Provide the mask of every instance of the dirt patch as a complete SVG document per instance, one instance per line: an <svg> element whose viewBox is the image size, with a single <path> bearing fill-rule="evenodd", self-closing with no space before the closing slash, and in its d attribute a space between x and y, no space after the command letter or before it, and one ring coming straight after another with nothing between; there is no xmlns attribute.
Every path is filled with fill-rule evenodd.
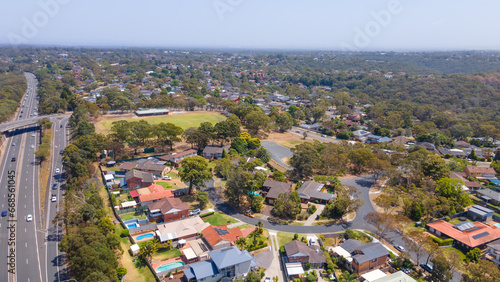
<svg viewBox="0 0 500 282"><path fill-rule="evenodd" d="M280 133L276 132L272 132L264 139L263 140L267 141L271 141L288 148L293 148L296 146L305 142L313 142L314 139L310 138L309 137L304 140L302 136L288 132Z"/></svg>

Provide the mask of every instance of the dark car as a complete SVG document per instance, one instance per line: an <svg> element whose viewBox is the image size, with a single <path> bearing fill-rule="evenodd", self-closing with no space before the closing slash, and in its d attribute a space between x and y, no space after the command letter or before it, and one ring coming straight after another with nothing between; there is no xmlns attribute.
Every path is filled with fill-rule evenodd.
<svg viewBox="0 0 500 282"><path fill-rule="evenodd" d="M2 214L1 212L2 217L8 216L7 215L7 211L2 211Z"/></svg>
<svg viewBox="0 0 500 282"><path fill-rule="evenodd" d="M433 271L433 267L430 265L425 263L421 263L420 266L425 270L429 272L432 272Z"/></svg>
<svg viewBox="0 0 500 282"><path fill-rule="evenodd" d="M57 189L57 184L53 184L52 189Z"/></svg>
<svg viewBox="0 0 500 282"><path fill-rule="evenodd" d="M13 162L17 161L16 160L16 158L14 157L10 160Z"/></svg>
<svg viewBox="0 0 500 282"><path fill-rule="evenodd" d="M61 124L60 127L61 128L64 126Z"/></svg>

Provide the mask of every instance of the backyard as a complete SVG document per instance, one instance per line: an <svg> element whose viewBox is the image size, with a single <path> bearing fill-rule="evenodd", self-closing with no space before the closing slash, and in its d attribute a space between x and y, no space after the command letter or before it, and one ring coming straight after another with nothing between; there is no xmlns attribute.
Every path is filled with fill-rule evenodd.
<svg viewBox="0 0 500 282"><path fill-rule="evenodd" d="M180 250L176 248L173 249L159 252L157 254L153 256L153 261L159 262L167 260L172 258L179 257L182 255Z"/></svg>
<svg viewBox="0 0 500 282"><path fill-rule="evenodd" d="M136 219L141 220L146 219L146 213L142 211L140 212L133 212L121 214L119 215L122 220L123 221L127 221L132 219Z"/></svg>

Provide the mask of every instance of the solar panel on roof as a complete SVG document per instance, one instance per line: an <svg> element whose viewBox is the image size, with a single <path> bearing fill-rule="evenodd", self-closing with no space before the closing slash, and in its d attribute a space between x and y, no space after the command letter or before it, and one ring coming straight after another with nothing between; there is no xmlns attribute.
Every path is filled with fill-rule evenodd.
<svg viewBox="0 0 500 282"><path fill-rule="evenodd" d="M218 235L224 235L229 234L228 230L216 228L213 229L217 232Z"/></svg>
<svg viewBox="0 0 500 282"><path fill-rule="evenodd" d="M473 223L469 222L463 222L465 223L461 223L454 225L454 227L461 231L462 231L475 227L475 225Z"/></svg>
<svg viewBox="0 0 500 282"><path fill-rule="evenodd" d="M472 236L472 238L477 240L478 239L488 236L490 234L487 232L482 232L482 233Z"/></svg>

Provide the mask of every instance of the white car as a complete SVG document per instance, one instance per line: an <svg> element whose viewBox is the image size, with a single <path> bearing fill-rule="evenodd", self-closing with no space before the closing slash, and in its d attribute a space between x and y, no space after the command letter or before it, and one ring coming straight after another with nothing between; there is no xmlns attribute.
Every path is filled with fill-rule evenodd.
<svg viewBox="0 0 500 282"><path fill-rule="evenodd" d="M60 169L58 168L56 168L55 173L59 173L60 171Z"/></svg>
<svg viewBox="0 0 500 282"><path fill-rule="evenodd" d="M56 200L56 196L52 196L51 201L52 202L56 202L57 198Z"/></svg>
<svg viewBox="0 0 500 282"><path fill-rule="evenodd" d="M36 147L33 145L30 146L32 150L33 149Z"/></svg>
<svg viewBox="0 0 500 282"><path fill-rule="evenodd" d="M165 180L170 180L173 179L169 176L163 176L162 179Z"/></svg>
<svg viewBox="0 0 500 282"><path fill-rule="evenodd" d="M190 216L200 214L201 210L199 209L194 209L194 210L189 212L189 215L192 215Z"/></svg>
<svg viewBox="0 0 500 282"><path fill-rule="evenodd" d="M31 222L33 219L31 214L27 214L29 215L26 217L27 222Z"/></svg>
<svg viewBox="0 0 500 282"><path fill-rule="evenodd" d="M36 136L35 133L32 133L31 136L34 137Z"/></svg>
<svg viewBox="0 0 500 282"><path fill-rule="evenodd" d="M12 143L12 146L15 146L15 143Z"/></svg>

